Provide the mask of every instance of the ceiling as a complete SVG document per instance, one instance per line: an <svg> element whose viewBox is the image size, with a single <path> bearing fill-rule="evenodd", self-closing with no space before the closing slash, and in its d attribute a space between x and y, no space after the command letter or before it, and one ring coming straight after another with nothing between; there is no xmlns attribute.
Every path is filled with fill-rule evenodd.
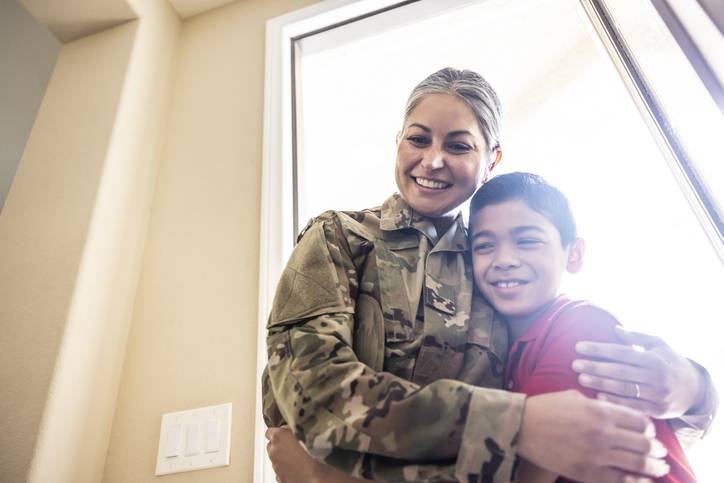
<svg viewBox="0 0 724 483"><path fill-rule="evenodd" d="M36 20L50 30L61 42L65 43L112 27L138 17L136 12L143 9L143 3L150 0L104 0L100 1L76 0L18 0ZM236 0L167 0L174 8L181 18L186 18L226 4L231 3Z"/></svg>
<svg viewBox="0 0 724 483"><path fill-rule="evenodd" d="M185 18L190 17L203 12L227 4L232 3L236 0L168 0L176 10L180 17Z"/></svg>

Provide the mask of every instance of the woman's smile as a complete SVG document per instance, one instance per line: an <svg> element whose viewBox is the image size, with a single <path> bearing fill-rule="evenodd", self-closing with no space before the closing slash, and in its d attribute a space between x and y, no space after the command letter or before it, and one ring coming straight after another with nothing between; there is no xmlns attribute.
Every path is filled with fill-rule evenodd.
<svg viewBox="0 0 724 483"><path fill-rule="evenodd" d="M450 187L452 184L446 182L428 178L411 176L418 185L424 188L432 189L437 190L442 190Z"/></svg>
<svg viewBox="0 0 724 483"><path fill-rule="evenodd" d="M398 136L396 170L396 179L400 194L411 207L420 214L434 218L453 216L457 213L459 206L471 196L482 180L488 160L489 150L472 109L463 100L448 94L430 94L424 98L410 114L404 129Z"/></svg>

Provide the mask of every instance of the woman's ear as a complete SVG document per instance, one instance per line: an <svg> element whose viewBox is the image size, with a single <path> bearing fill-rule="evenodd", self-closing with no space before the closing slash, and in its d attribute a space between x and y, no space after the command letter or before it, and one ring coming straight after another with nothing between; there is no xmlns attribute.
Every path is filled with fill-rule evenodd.
<svg viewBox="0 0 724 483"><path fill-rule="evenodd" d="M581 238L576 238L571 243L568 249L568 258L566 266L566 270L570 273L576 273L580 271L582 267L585 250L585 241Z"/></svg>
<svg viewBox="0 0 724 483"><path fill-rule="evenodd" d="M402 131L398 131L395 138L395 145L398 146L400 142L402 135Z"/></svg>
<svg viewBox="0 0 724 483"><path fill-rule="evenodd" d="M490 161L486 167L485 172L483 179L483 183L487 181L492 170L498 165L502 158L502 150L498 147L493 150Z"/></svg>
<svg viewBox="0 0 724 483"><path fill-rule="evenodd" d="M500 162L502 158L502 151L500 147L498 147L494 149L494 155L492 156L492 160L489 166L489 172L493 172L492 171Z"/></svg>

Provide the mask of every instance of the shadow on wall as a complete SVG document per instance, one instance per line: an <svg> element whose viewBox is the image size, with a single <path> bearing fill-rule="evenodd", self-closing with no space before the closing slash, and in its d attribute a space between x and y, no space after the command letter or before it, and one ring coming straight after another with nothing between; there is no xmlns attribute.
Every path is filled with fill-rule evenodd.
<svg viewBox="0 0 724 483"><path fill-rule="evenodd" d="M0 48L0 107L0 147L0 212L5 203L8 193L58 56L61 44L50 31L40 24L15 0L5 0L0 3Z"/></svg>

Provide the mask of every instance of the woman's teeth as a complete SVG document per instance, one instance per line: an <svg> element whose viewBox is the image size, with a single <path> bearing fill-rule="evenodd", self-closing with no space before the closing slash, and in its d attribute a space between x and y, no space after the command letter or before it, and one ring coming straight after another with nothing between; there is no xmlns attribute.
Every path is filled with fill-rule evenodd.
<svg viewBox="0 0 724 483"><path fill-rule="evenodd" d="M416 183L426 188L441 189L448 187L451 184L443 182L425 178L415 177Z"/></svg>
<svg viewBox="0 0 724 483"><path fill-rule="evenodd" d="M498 282L494 282L493 285L497 287L504 288L509 288L518 286L522 284L520 281L500 281Z"/></svg>

